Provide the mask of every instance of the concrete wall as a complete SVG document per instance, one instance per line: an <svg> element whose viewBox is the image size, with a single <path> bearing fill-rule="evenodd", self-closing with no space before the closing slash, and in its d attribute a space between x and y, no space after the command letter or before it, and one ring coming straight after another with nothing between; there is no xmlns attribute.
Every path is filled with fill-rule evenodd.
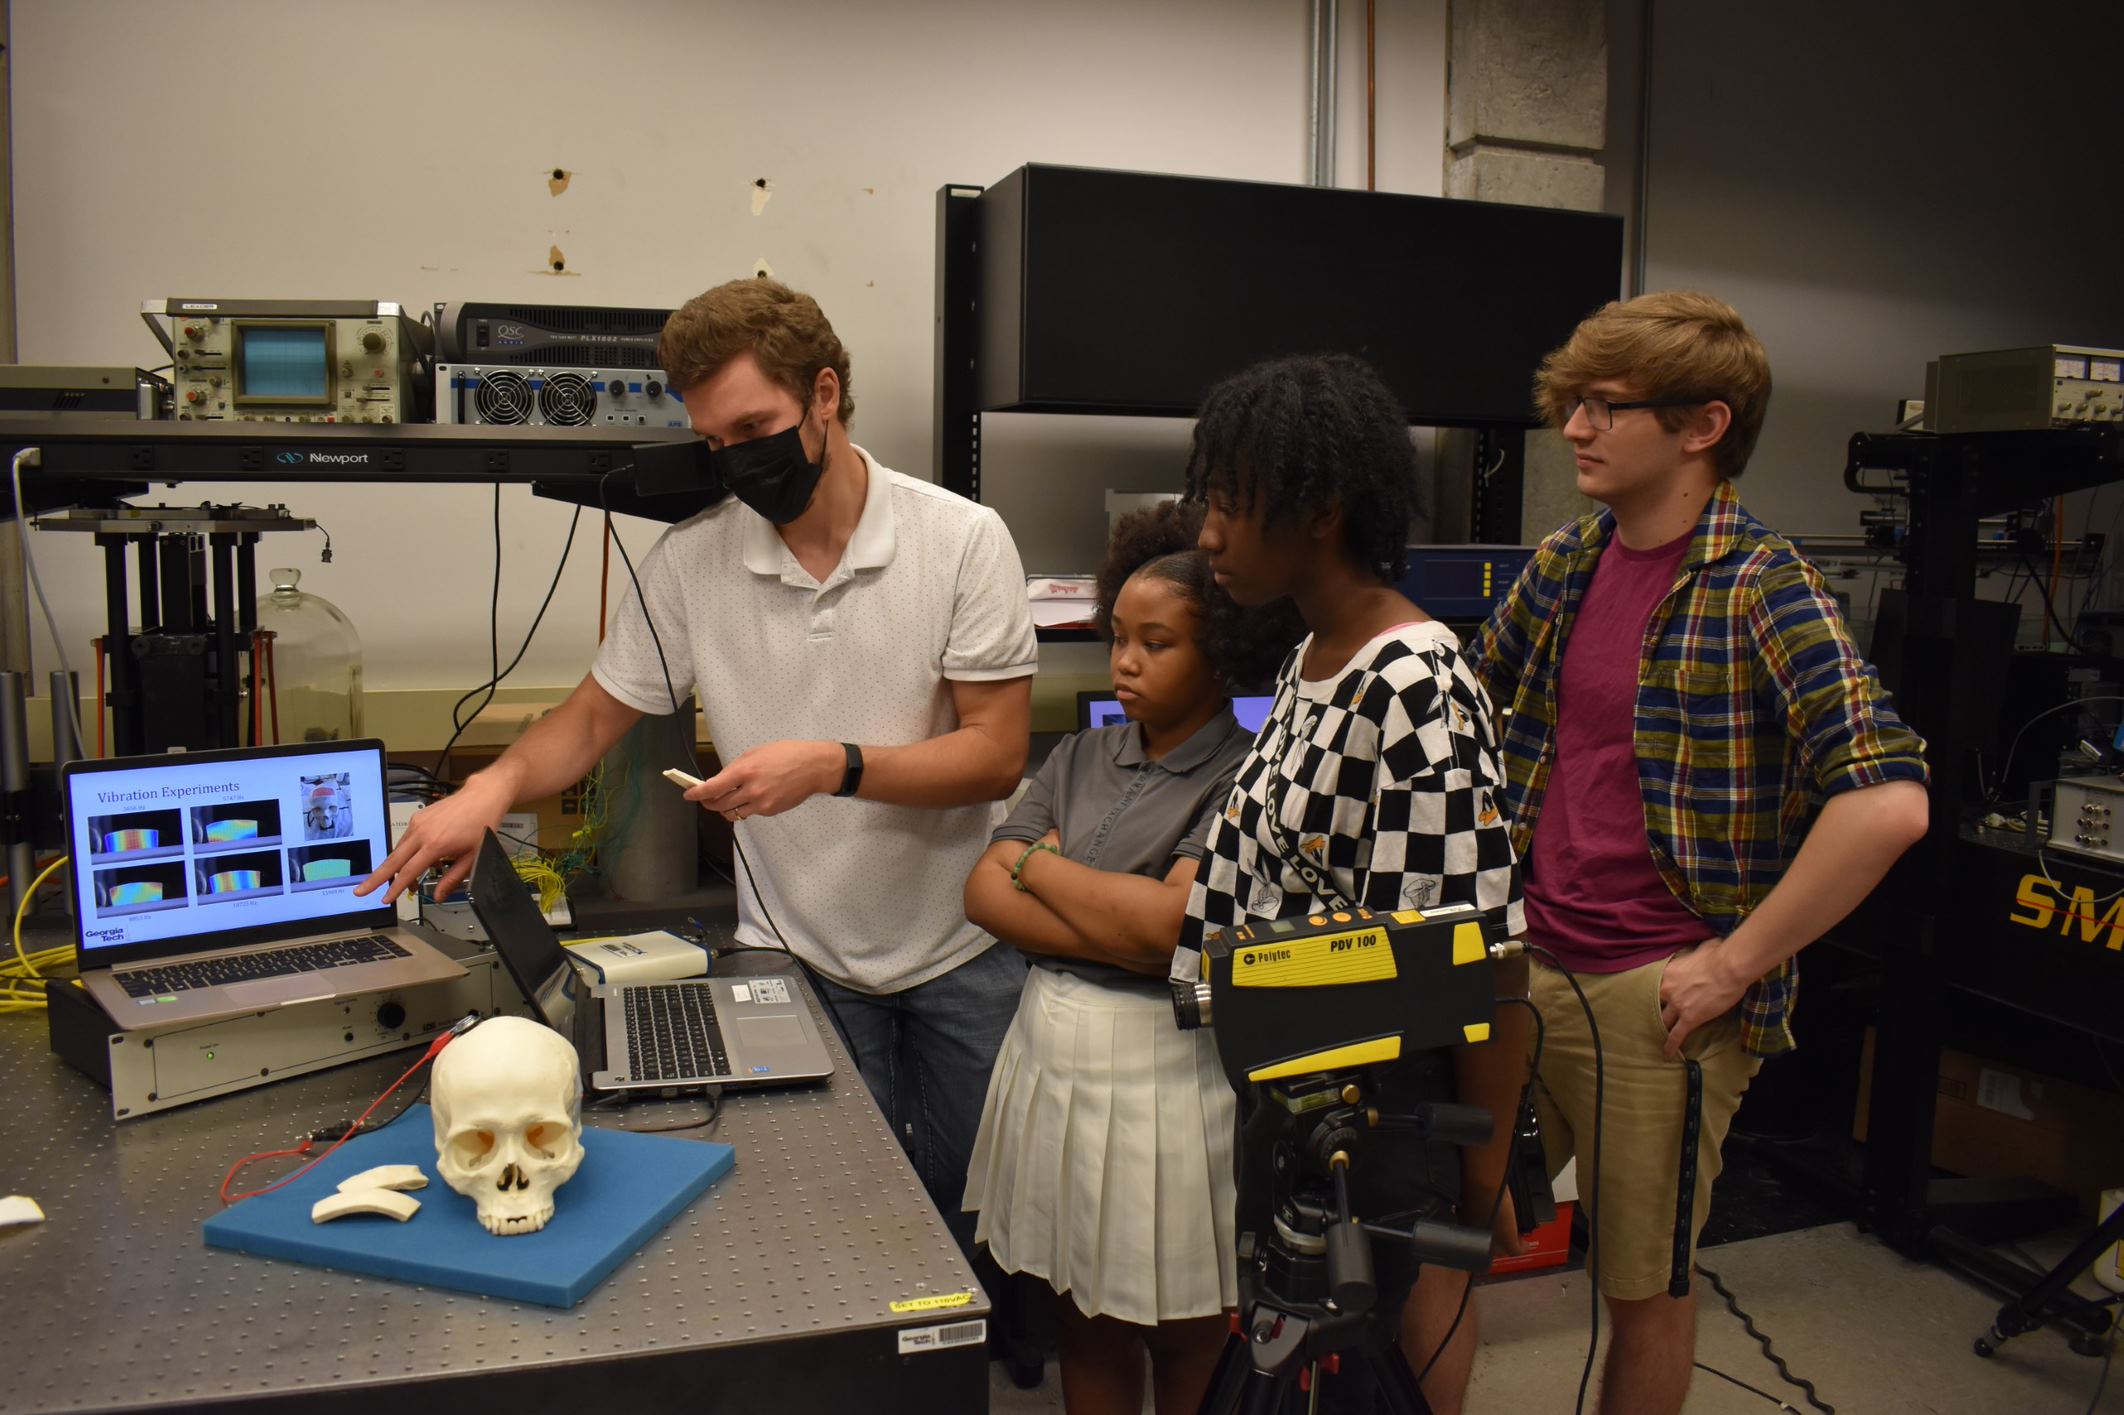
<svg viewBox="0 0 2124 1415"><path fill-rule="evenodd" d="M1607 0L1460 0L1450 13L1446 193L1459 198L1588 211L1613 211L1605 161L1610 130L1609 23ZM1519 540L1531 543L1592 506L1576 489L1572 451L1559 435L1543 427L1527 433ZM1448 434L1441 457L1456 468L1471 466L1474 453L1472 434ZM1458 535L1469 525L1458 477L1442 477L1442 490L1457 514Z"/></svg>
<svg viewBox="0 0 2124 1415"><path fill-rule="evenodd" d="M1841 487L1845 443L1855 430L1890 428L1897 398L1922 396L1925 361L1940 354L2056 341L2124 346L2124 281L2117 276L2118 201L2112 159L2118 128L2114 61L2124 49L2124 5L2054 8L1927 0L1791 0L1778 6L1708 6L1659 0L1654 9L1647 247L1650 288L1702 287L1738 305L1769 349L1777 385L1763 438L1740 490L1758 513L1791 532L1854 531L1862 502Z"/></svg>

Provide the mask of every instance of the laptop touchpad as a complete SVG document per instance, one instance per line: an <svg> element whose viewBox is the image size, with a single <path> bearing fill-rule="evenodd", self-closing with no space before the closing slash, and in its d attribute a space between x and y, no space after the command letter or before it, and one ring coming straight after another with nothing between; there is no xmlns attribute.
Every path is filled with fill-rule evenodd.
<svg viewBox="0 0 2124 1415"><path fill-rule="evenodd" d="M270 1005L288 1001L330 998L335 995L334 989L317 981L314 975L299 974L291 977L280 977L228 984L224 993L232 1003L240 1005Z"/></svg>
<svg viewBox="0 0 2124 1415"><path fill-rule="evenodd" d="M782 1015L763 1017L743 1017L736 1019L737 1036L741 1042L755 1046L786 1046L801 1044L805 1037L804 1028L794 1016Z"/></svg>

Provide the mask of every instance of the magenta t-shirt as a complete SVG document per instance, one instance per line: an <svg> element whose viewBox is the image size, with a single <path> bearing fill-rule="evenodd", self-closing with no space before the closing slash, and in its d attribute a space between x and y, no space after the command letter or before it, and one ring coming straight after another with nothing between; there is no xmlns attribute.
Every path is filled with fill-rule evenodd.
<svg viewBox="0 0 2124 1415"><path fill-rule="evenodd" d="M1672 587L1691 534L1659 547L1635 552L1614 539L1601 554L1570 631L1562 661L1553 760L1531 844L1523 891L1529 936L1575 972L1614 973L1651 963L1716 932L1676 898L1652 862L1634 746L1636 690L1646 628L1653 610Z"/></svg>

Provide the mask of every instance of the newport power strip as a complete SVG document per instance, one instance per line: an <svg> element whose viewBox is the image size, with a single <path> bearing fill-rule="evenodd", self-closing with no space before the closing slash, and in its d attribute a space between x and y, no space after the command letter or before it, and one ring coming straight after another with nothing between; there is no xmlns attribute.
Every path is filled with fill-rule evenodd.
<svg viewBox="0 0 2124 1415"><path fill-rule="evenodd" d="M529 1015L520 992L490 952L447 948L468 969L464 977L358 997L297 1004L215 1021L179 1024L166 1029L119 1031L79 988L55 984L49 990L52 1049L73 1066L110 1087L113 1119L133 1118L375 1056L427 1044L468 1013Z"/></svg>

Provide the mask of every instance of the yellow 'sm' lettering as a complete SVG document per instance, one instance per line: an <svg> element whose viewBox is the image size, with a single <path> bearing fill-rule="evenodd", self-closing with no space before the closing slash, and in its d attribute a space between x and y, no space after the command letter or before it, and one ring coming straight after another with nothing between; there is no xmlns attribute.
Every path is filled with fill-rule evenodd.
<svg viewBox="0 0 2124 1415"><path fill-rule="evenodd" d="M2030 911L2026 916L2018 912L2009 914L2009 922L2037 929L2048 929L2059 911L2056 904L2045 896L2044 891L2047 881L2043 875L2029 874L2021 877L2015 899L2017 907Z"/></svg>
<svg viewBox="0 0 2124 1415"><path fill-rule="evenodd" d="M2074 890L2073 908L2080 924L2082 942L2093 942L2107 929L2106 947L2111 950L2124 950L2124 896L2120 896L2110 903L2106 912L2097 917L2094 912L2093 891L2089 890Z"/></svg>

